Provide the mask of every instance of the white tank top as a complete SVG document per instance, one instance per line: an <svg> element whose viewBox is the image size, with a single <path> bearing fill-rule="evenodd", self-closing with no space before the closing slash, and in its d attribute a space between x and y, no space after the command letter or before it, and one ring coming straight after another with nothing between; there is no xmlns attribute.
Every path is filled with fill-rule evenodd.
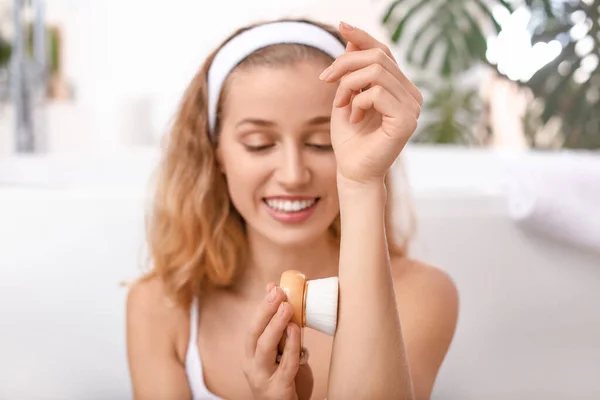
<svg viewBox="0 0 600 400"><path fill-rule="evenodd" d="M192 400L222 400L222 399L210 392L206 386L204 379L201 358L197 344L198 340L198 304L197 299L194 299L190 309L190 332L188 345L186 355L185 366L187 377L192 395Z"/></svg>

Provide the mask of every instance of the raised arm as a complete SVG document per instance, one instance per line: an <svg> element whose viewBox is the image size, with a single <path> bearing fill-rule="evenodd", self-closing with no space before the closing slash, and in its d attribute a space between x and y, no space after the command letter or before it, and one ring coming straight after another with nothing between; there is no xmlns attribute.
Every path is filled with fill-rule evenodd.
<svg viewBox="0 0 600 400"><path fill-rule="evenodd" d="M329 399L412 399L412 386L397 308L386 243L383 214L385 206L385 188L383 184L372 183L363 187L340 187L340 199L342 230L339 279L340 289L340 301L338 327L334 342L330 378Z"/></svg>
<svg viewBox="0 0 600 400"><path fill-rule="evenodd" d="M384 179L387 172L414 131L420 111L421 94L400 71L388 50L363 31L353 28L349 29L342 27L341 31L350 41L348 51L334 62L331 69L322 75L322 79L332 82L340 81L332 115L332 139L338 167L338 185L341 219L341 241L339 275L340 294L337 332L334 339L328 393L328 399L396 399L409 400L414 398L409 366L401 328L387 247L384 219L386 194Z"/></svg>

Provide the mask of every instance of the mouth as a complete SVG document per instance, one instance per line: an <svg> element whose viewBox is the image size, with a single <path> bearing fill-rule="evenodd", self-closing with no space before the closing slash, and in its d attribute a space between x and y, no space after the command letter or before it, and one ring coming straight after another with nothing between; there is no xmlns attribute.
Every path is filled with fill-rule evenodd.
<svg viewBox="0 0 600 400"><path fill-rule="evenodd" d="M293 199L267 198L263 198L263 202L271 209L277 212L290 214L297 213L313 208L317 204L321 197L314 197L316 198Z"/></svg>

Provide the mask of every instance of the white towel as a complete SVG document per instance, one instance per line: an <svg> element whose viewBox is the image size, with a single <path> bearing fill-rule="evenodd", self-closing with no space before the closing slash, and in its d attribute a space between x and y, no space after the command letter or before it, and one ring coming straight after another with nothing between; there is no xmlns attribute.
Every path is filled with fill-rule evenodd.
<svg viewBox="0 0 600 400"><path fill-rule="evenodd" d="M535 156L513 164L507 171L503 185L507 199L509 216L523 228L579 248L583 248L600 253L600 154L564 152L539 156Z"/></svg>

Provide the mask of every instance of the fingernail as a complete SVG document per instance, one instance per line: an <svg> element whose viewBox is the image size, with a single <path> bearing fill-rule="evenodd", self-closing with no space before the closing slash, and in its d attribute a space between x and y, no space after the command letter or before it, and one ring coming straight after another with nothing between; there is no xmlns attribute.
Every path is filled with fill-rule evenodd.
<svg viewBox="0 0 600 400"><path fill-rule="evenodd" d="M354 26L351 25L345 22L341 21L340 24L341 28L346 30L351 31L355 29Z"/></svg>
<svg viewBox="0 0 600 400"><path fill-rule="evenodd" d="M305 364L309 362L308 361L310 355L308 350L306 347L302 347L301 350L300 355L300 359L299 363L301 364Z"/></svg>
<svg viewBox="0 0 600 400"><path fill-rule="evenodd" d="M273 287L270 292L268 296L268 301L271 303L275 300L277 291L277 288L275 287Z"/></svg>
<svg viewBox="0 0 600 400"><path fill-rule="evenodd" d="M334 98L333 105L338 108L341 107L343 96L344 98L344 94L340 92L337 92Z"/></svg>
<svg viewBox="0 0 600 400"><path fill-rule="evenodd" d="M324 70L319 77L320 80L324 80L328 78L328 77L331 73L332 69L332 66L330 66Z"/></svg>
<svg viewBox="0 0 600 400"><path fill-rule="evenodd" d="M292 326L288 325L286 331L287 335L290 336L291 334L291 327Z"/></svg>
<svg viewBox="0 0 600 400"><path fill-rule="evenodd" d="M277 313L281 315L283 314L285 305L284 307L285 302L282 302L279 307Z"/></svg>

